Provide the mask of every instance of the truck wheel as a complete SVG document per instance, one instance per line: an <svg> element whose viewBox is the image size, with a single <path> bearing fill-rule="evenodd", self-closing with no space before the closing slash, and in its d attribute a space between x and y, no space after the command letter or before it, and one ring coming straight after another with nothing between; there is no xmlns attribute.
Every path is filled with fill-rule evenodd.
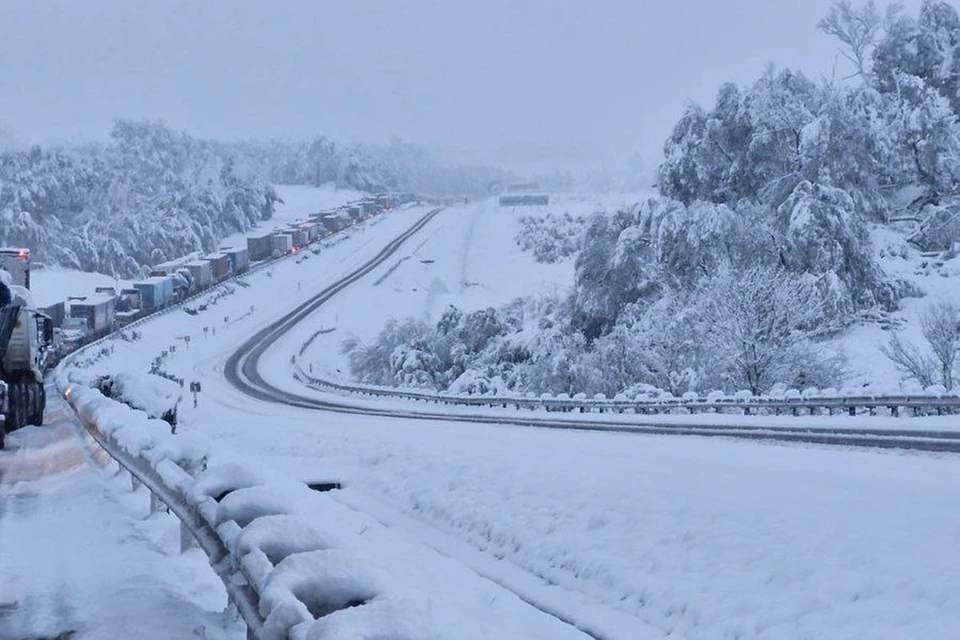
<svg viewBox="0 0 960 640"><path fill-rule="evenodd" d="M19 382L14 382L8 388L9 395L8 400L8 409L6 430L11 432L23 426L25 410L24 402L23 385Z"/></svg>
<svg viewBox="0 0 960 640"><path fill-rule="evenodd" d="M37 422L34 423L38 425L43 425L45 420L46 397L45 388L41 385L38 384L38 405Z"/></svg>
<svg viewBox="0 0 960 640"><path fill-rule="evenodd" d="M29 424L36 425L43 425L44 419L45 401L46 399L43 386L38 383L33 382L26 385L30 400L29 404L30 408L30 413Z"/></svg>

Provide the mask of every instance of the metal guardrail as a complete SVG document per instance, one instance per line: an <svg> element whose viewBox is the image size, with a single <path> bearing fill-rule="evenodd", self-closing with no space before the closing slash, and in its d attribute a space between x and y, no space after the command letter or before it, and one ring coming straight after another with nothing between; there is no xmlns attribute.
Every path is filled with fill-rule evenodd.
<svg viewBox="0 0 960 640"><path fill-rule="evenodd" d="M339 569L344 573L332 576L346 596L332 596L299 589L297 585L309 584L311 577L297 566L314 554L338 553L305 521L269 501L256 501L257 491L282 495L289 485L274 485L256 478L255 472L209 476L206 453L177 454L167 443L183 437L170 435L165 422L146 420L130 409L90 388L71 386L61 391L87 432L109 456L130 474L134 491L142 484L150 491L151 513L164 508L176 515L181 524L181 552L196 545L202 549L247 628L247 638L256 640L306 638L312 625L335 611L365 604L379 595L379 587L353 575L361 567ZM139 420L141 427L153 423L157 440L146 444L135 437L138 454L131 453L122 442L132 439L114 437L112 431ZM98 422L104 402L111 405L107 426ZM315 486L297 483L305 491L315 490ZM230 505L235 492L240 498ZM391 620L379 621L389 627Z"/></svg>
<svg viewBox="0 0 960 640"><path fill-rule="evenodd" d="M200 513L181 489L172 488L161 476L157 468L163 465L166 476L177 476L189 481L206 466L206 459L179 462L168 459L161 460L156 466L146 459L127 454L115 440L104 432L93 416L85 414L73 400L75 386L60 390L87 432L108 455L130 474L134 490L141 484L150 491L151 514L161 509L161 505L177 516L181 523L181 552L191 547L196 542L208 557L211 566L223 583L232 602L248 627L248 638L257 638L264 622L259 610L259 596L239 574L236 561L231 558L226 544L217 531Z"/></svg>
<svg viewBox="0 0 960 640"><path fill-rule="evenodd" d="M609 413L646 415L681 412L690 414L719 413L734 411L747 415L763 412L776 415L817 415L822 413L856 415L862 410L872 414L878 409L886 409L894 416L900 416L905 408L917 415L923 412L935 412L939 415L960 413L960 395L953 394L937 395L818 396L739 398L735 397L686 399L640 400L507 396L485 395L457 395L413 391L335 382L316 377L303 370L297 357L293 356L290 361L298 368L295 373L301 380L313 386L354 395L389 398L466 407L513 408L517 410L538 410L568 413Z"/></svg>

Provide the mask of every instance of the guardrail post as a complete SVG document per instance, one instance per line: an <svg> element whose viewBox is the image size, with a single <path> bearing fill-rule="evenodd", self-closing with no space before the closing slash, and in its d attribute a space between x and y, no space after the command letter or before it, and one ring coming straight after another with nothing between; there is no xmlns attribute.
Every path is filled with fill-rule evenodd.
<svg viewBox="0 0 960 640"><path fill-rule="evenodd" d="M895 405L891 405L893 406L888 407L893 417L899 417L899 406Z"/></svg>
<svg viewBox="0 0 960 640"><path fill-rule="evenodd" d="M192 548L195 548L199 546L197 541L184 521L180 521L180 550L181 554Z"/></svg>
<svg viewBox="0 0 960 640"><path fill-rule="evenodd" d="M150 494L150 513L152 514L164 509L165 505L163 503L159 498L155 492L151 491Z"/></svg>

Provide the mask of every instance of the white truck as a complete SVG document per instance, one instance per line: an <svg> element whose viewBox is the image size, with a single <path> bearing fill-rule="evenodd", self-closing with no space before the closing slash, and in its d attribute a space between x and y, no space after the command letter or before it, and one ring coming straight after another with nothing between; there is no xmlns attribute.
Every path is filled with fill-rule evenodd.
<svg viewBox="0 0 960 640"><path fill-rule="evenodd" d="M2 448L5 434L28 424L42 424L46 398L43 380L48 351L53 345L53 324L49 316L37 310L29 291L29 251L24 249L12 250L0 250L0 397L0 407L4 416L3 426L0 430L0 448ZM11 260L10 251L17 252Z"/></svg>

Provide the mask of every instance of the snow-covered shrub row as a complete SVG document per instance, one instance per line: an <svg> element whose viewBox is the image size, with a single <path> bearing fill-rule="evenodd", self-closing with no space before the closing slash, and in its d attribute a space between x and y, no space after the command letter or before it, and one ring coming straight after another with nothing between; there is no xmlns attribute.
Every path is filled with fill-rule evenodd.
<svg viewBox="0 0 960 640"><path fill-rule="evenodd" d="M822 303L811 283L776 270L760 268L741 273L725 268L689 292L664 289L652 301L627 303L610 328L590 339L576 321L583 314L576 296L515 301L501 308L464 313L451 307L434 327L415 320L390 321L375 340L366 345L353 341L345 345L355 377L364 384L425 388L459 394L558 393L637 397L655 391L677 397L688 391L704 393L717 389L730 393L746 388L759 395L778 382L801 388L812 385L829 388L842 379L842 359L823 350L813 338L822 319Z"/></svg>
<svg viewBox="0 0 960 640"><path fill-rule="evenodd" d="M581 238L587 219L583 216L573 216L567 212L559 215L551 213L545 216L524 216L519 219L520 227L516 235L516 241L523 250L531 252L538 262L547 263L555 263L570 257L580 248Z"/></svg>
<svg viewBox="0 0 960 640"><path fill-rule="evenodd" d="M464 313L451 308L433 328L418 321L392 321L371 345L348 344L353 372L361 382L482 393L498 390L615 395L637 384L651 385L678 395L688 391L748 389L760 394L778 381L793 386L830 386L840 383L840 362L815 344L816 337L841 327L857 306L839 274L787 269L773 248L764 245L769 235L762 222L721 205L653 199L630 210L593 217L584 233L572 289L566 298L517 301L504 307Z"/></svg>
<svg viewBox="0 0 960 640"><path fill-rule="evenodd" d="M35 147L27 151L0 153L0 240L6 245L31 247L36 258L51 264L133 278L142 276L143 267L197 251L213 251L223 236L251 228L256 223L272 216L278 197L271 186L256 176L236 171L231 157L214 143L171 130L162 124L120 120L114 126L109 143L78 148L46 150Z"/></svg>

